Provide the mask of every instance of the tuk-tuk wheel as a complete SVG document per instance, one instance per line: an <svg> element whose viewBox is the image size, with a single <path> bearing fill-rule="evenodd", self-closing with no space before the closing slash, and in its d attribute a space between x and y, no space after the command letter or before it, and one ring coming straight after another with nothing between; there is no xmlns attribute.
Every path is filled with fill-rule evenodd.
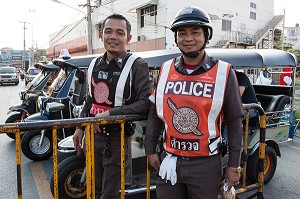
<svg viewBox="0 0 300 199"><path fill-rule="evenodd" d="M6 123L16 123L21 122L21 114L19 113L15 114L13 114L8 117L5 122ZM6 133L8 137L12 138L10 139L15 139L15 134L13 133ZM24 133L24 131L22 131L21 133L20 131L21 139Z"/></svg>
<svg viewBox="0 0 300 199"><path fill-rule="evenodd" d="M265 151L264 174L264 184L267 184L273 177L275 173L277 165L277 158L275 150L271 147L270 146L266 146ZM254 154L248 157L247 164L247 177L251 183L255 183L258 182L258 175L259 155L259 149L257 149Z"/></svg>
<svg viewBox="0 0 300 199"><path fill-rule="evenodd" d="M82 199L86 198L86 183L81 183L80 180L83 174L84 169L85 165L85 158L84 154L80 154L82 155L77 155L69 157L62 161L58 166L58 181L59 187L58 185L59 198L62 199ZM52 194L54 195L54 177L53 175L50 182L50 186Z"/></svg>

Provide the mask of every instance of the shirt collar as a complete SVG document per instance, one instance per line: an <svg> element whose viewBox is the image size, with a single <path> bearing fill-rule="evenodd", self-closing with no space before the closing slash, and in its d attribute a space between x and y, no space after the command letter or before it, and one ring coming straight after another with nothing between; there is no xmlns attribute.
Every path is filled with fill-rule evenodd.
<svg viewBox="0 0 300 199"><path fill-rule="evenodd" d="M124 52L121 52L118 56L113 59L120 69L121 68L123 67L123 63L126 58L128 53L126 51L122 51ZM107 52L105 52L103 56L101 61L101 65L107 66L108 65L106 59L107 61Z"/></svg>
<svg viewBox="0 0 300 199"><path fill-rule="evenodd" d="M204 50L204 55L202 59L198 65L195 69L194 71L196 71L200 68L202 68L207 71L215 65L213 64L215 64L207 54ZM183 56L181 56L177 58L175 62L175 68L178 68L179 66L183 66Z"/></svg>

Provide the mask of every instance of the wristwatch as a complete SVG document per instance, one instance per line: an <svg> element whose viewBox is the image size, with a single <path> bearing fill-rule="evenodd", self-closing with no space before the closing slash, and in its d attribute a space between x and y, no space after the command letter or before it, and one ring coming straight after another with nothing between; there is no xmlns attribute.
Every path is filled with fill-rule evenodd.
<svg viewBox="0 0 300 199"><path fill-rule="evenodd" d="M228 168L237 172L238 173L240 173L242 169L240 166L238 167L228 167Z"/></svg>

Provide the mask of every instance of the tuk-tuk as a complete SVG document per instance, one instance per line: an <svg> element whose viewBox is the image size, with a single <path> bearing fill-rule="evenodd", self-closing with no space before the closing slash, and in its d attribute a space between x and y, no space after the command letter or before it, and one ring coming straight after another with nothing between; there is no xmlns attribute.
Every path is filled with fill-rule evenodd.
<svg viewBox="0 0 300 199"><path fill-rule="evenodd" d="M39 96L41 96L47 89L49 82L51 82L56 73L58 73L59 69L60 68L51 62L47 64L38 63L34 66L42 71L33 79L33 81L27 84L25 88L25 90L21 90L19 93L20 98L22 102L13 106L10 107L8 112L7 114L13 113L6 119L5 123L15 123L23 121L25 118L39 111L37 104L38 95ZM10 133L6 133L10 138L15 139L15 134Z"/></svg>
<svg viewBox="0 0 300 199"><path fill-rule="evenodd" d="M58 119L67 119L74 118L73 108L83 103L83 100L85 92L85 85L84 74L94 56L77 57L71 58L69 62L65 62L64 59L53 60L53 63L61 69L57 76L49 87L48 91L45 95L38 98L38 106L40 111L28 117L23 121L27 122L44 121ZM43 130L28 131L23 135L21 143L21 148L24 155L31 160L44 160L50 158L52 155L52 135L49 129L41 129ZM59 140L73 134L75 129L60 129L58 133Z"/></svg>
<svg viewBox="0 0 300 199"><path fill-rule="evenodd" d="M266 142L266 151L264 172L265 176L264 182L266 183L271 180L276 170L277 162L277 156L281 156L278 143L286 141L293 137L294 130L293 105L294 84L295 80L296 59L294 55L285 51L267 49L263 50L253 49L206 49L206 52L213 57L231 63L234 70L241 70L248 75L253 84L258 98L267 115ZM59 194L61 198L84 198L86 193L85 190L85 159L83 154L72 156L62 161L59 165ZM132 162L131 173L131 186L127 186L125 192L126 195L140 194L146 190L145 181L141 182L141 175L145 174L146 168L139 165L146 165L146 157L144 152L143 143L146 121L136 123L135 133L132 137L131 149L132 151ZM246 155L247 163L247 178L252 182L257 182L258 164L259 126L258 119L250 125L249 132L244 132L249 134L248 151ZM181 54L179 50L160 50L156 51L134 53L144 59L148 64L151 74L157 76L160 67L163 62L176 57ZM74 146L71 138L67 138L59 143L59 148L60 152L74 152ZM279 81L279 76L286 73L290 75L292 82L288 85L276 85ZM263 85L258 79L262 70L267 70L269 76L264 77L272 81L267 85ZM283 71L284 67L292 69L288 73ZM150 188L151 190L155 190L154 180ZM51 189L53 192L53 178L51 181ZM226 166L226 154L223 159Z"/></svg>

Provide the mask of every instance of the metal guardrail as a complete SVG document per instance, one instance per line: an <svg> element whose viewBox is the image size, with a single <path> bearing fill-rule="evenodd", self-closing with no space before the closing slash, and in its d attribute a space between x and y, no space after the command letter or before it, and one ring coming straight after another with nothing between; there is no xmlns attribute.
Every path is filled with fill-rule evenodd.
<svg viewBox="0 0 300 199"><path fill-rule="evenodd" d="M74 119L52 120L36 122L28 122L0 124L0 133L15 133L16 137L16 154L17 176L17 185L18 199L22 199L22 187L21 150L20 131L26 131L36 129L52 129L53 149L53 164L54 186L54 199L59 199L58 186L58 167L57 144L57 129L64 128L69 128L79 126L79 125L85 127L86 153L86 179L87 195L87 199L95 199L95 189L94 166L94 132L94 124L121 124L121 192L121 198L124 199L125 197L125 147L124 134L125 136L124 124L125 122L143 120L147 117L143 115L124 115L122 116L112 116L100 118L92 117L94 118L78 118Z"/></svg>
<svg viewBox="0 0 300 199"><path fill-rule="evenodd" d="M86 155L86 181L87 199L95 199L95 188L94 165L94 132L94 124L121 124L121 176L121 199L125 199L125 144L124 137L125 133L124 126L124 122L143 120L147 117L143 115L125 115L123 116L112 116L100 118L82 118L44 121L36 122L26 122L6 124L0 124L0 133L16 133L16 154L17 176L17 183L18 199L22 199L22 188L21 157L20 132L35 129L52 129L53 149L53 165L54 187L54 198L59 199L58 186L58 167L57 144L57 130L61 128L69 128L79 126L85 127ZM244 109L247 109L244 137L244 153L247 154L248 133L249 123L249 109L257 109L260 114L260 129L259 152L258 182L254 184L246 186L246 164L244 164L243 173L243 180L242 187L236 190L236 194L238 195L258 189L258 191L249 198L257 197L259 199L263 199L264 173L265 145L266 121L266 116L262 107L257 104L244 104ZM150 199L150 193L151 189L150 184L150 168L147 160L146 198Z"/></svg>
<svg viewBox="0 0 300 199"><path fill-rule="evenodd" d="M260 105L254 103L252 104L244 104L243 107L247 112L246 115L246 119L243 139L244 147L243 145L243 150L244 154L247 154L248 150L248 143L249 121L249 110L251 109L255 109L259 111L260 117L260 132L259 147L258 176L258 181L257 183L246 186L246 174L247 164L245 163L243 167L243 172L242 177L243 181L242 183L242 187L236 190L236 195L240 195L257 189L258 191L252 195L247 198L254 198L255 196L259 199L264 199L263 193L264 183L264 174L265 152L265 146L266 124L266 117L265 113L263 109Z"/></svg>

